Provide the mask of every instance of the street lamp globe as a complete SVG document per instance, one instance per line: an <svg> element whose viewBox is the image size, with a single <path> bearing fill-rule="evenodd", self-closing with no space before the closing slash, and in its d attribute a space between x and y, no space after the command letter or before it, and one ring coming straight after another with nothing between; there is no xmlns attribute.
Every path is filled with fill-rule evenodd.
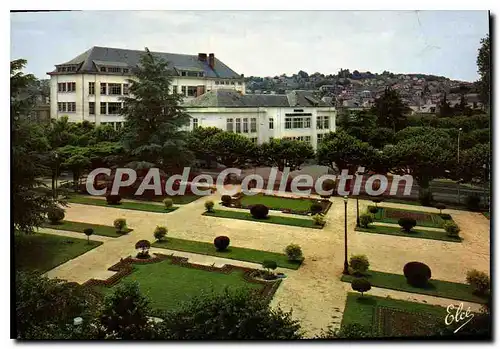
<svg viewBox="0 0 500 349"><path fill-rule="evenodd" d="M346 196L348 195L344 196L344 202L347 203L348 201L348 196Z"/></svg>

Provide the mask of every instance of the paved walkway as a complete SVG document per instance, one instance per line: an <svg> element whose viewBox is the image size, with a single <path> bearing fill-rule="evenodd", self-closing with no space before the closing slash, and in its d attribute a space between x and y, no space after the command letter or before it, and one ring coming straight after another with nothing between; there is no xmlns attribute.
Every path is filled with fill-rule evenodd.
<svg viewBox="0 0 500 349"><path fill-rule="evenodd" d="M233 246L280 252L290 243L296 243L301 246L306 259L302 267L295 271L283 270L288 276L278 289L271 304L280 306L286 310L293 309L293 316L299 318L308 335L314 335L331 323L334 315L340 320L350 285L340 281L344 258L344 203L342 198L332 198L333 205L326 216L327 224L322 230L203 216L205 200L212 200L216 203L220 201L220 195L215 194L187 204L168 214L74 204L70 204L66 211L66 220L111 225L115 218L124 217L133 231L127 235L107 241L102 245L48 272L49 276L80 282L93 278L107 278L111 273L107 269L122 258L135 254L134 245L140 239L153 240L153 232L156 225L165 225L169 228L168 236L210 242L218 235L228 235ZM410 261L422 261L430 266L433 278L464 283L466 271L473 268L488 272L490 259L489 221L479 213L451 210L443 211L450 214L462 230L463 243L458 243L355 232L356 208L355 199L348 202L348 254L367 254L372 269L401 274L404 265ZM397 298L424 301L430 304L448 305L455 302L433 297L373 288L369 293ZM171 251L176 254L185 254L194 262L239 264L243 262ZM398 204L383 203L379 206L403 208L433 212L437 209ZM371 201L360 200L360 213L364 212Z"/></svg>

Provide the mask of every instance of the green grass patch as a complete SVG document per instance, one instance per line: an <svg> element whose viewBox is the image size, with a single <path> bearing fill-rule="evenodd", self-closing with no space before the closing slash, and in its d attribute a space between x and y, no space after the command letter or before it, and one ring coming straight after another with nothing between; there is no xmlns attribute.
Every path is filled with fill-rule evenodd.
<svg viewBox="0 0 500 349"><path fill-rule="evenodd" d="M218 257L239 260L261 264L265 260L272 260L276 262L279 267L291 269L299 269L301 262L290 262L286 255L272 252L229 246L227 250L222 252L217 251L215 247L212 243L203 242L173 238L168 238L161 242L157 242L153 243L153 247L162 248L173 250L209 255Z"/></svg>
<svg viewBox="0 0 500 349"><path fill-rule="evenodd" d="M53 224L47 223L43 224L43 227L52 229L69 231L78 232L83 234L83 230L87 228L92 228L94 231L93 235L97 235L111 237L119 237L123 235L123 234L117 233L116 228L109 226L94 224L78 222L68 221L64 220L58 224ZM134 230L132 229L128 229L128 227L124 233L125 234Z"/></svg>
<svg viewBox="0 0 500 349"><path fill-rule="evenodd" d="M201 296L202 294L221 293L227 288L231 290L244 290L248 291L261 289L264 285L249 283L243 279L243 272L238 271L234 271L228 274L195 269L172 264L168 259L157 263L138 265L134 265L134 271L129 275L120 280L118 285L124 282L138 282L141 293L148 297L151 302L152 308L159 310L174 310L180 307L183 302L189 301L196 296ZM110 288L104 287L99 288L106 294L114 291L116 285Z"/></svg>
<svg viewBox="0 0 500 349"><path fill-rule="evenodd" d="M126 202L122 201L119 205L108 205L106 199L101 199L93 198L82 196L72 196L66 200L71 203L73 203L89 205L100 206L115 208L134 210L153 212L164 213L168 213L174 211L179 207L174 207L167 209L162 205L148 203L132 202Z"/></svg>
<svg viewBox="0 0 500 349"><path fill-rule="evenodd" d="M41 274L46 272L102 244L102 242L94 241L87 242L87 240L48 234L37 234L25 235L21 233L15 233L15 266L16 270L31 271L35 271Z"/></svg>
<svg viewBox="0 0 500 349"><path fill-rule="evenodd" d="M379 222L398 224L399 218L405 216L415 218L417 222L417 226L429 227L442 228L446 221L440 217L438 213L434 213L421 211L411 210L407 210L395 208L382 207L378 207L378 211L373 215L374 221ZM368 207L374 207L373 205Z"/></svg>
<svg viewBox="0 0 500 349"><path fill-rule="evenodd" d="M368 295L361 296L360 294L354 293L348 293L341 326L349 324L359 324L366 328L369 333L374 337L380 336L385 337L395 336L395 332L399 335L412 335L411 332L417 330L416 325L420 325L418 319L410 315L422 315L425 320L423 331L432 333L432 326L440 322L444 323L445 316L447 315L446 308L440 306L411 302L389 298L385 298ZM384 324L379 315L379 310L382 308L398 312L402 312L407 315L397 323L395 325L399 327L403 325L405 330L410 329L410 333L403 331L399 332L393 328L389 329L392 333L390 334L384 333ZM413 335L422 334L415 331ZM417 329L421 331L422 327Z"/></svg>
<svg viewBox="0 0 500 349"><path fill-rule="evenodd" d="M267 223L285 225L303 227L307 228L322 229L322 226L315 225L312 219L302 219L290 217L276 216L269 216L265 219L256 219L249 213L238 211L221 210L217 210L214 212L207 212L203 213L203 215L212 217L225 218L244 220L263 223Z"/></svg>
<svg viewBox="0 0 500 349"><path fill-rule="evenodd" d="M375 287L390 289L407 292L427 295L446 298L450 299L467 301L477 303L486 303L487 299L476 295L473 292L474 290L472 286L465 284L432 279L428 283L430 284L425 288L420 288L414 287L408 284L404 275L381 272L372 270L367 272L365 278ZM350 275L342 275L341 281L350 283L350 282L357 277Z"/></svg>
<svg viewBox="0 0 500 349"><path fill-rule="evenodd" d="M243 207L246 207L258 204L262 204L266 206L271 210L289 210L298 211L306 213L310 211L310 206L316 200L306 199L294 199L282 197L260 194L250 196L245 194L241 199L241 203Z"/></svg>
<svg viewBox="0 0 500 349"><path fill-rule="evenodd" d="M184 194L186 195L164 196L154 196L150 198L145 198L133 196L129 196L123 198L125 199L138 200L142 201L151 202L157 202L162 203L164 199L168 198L172 199L173 203L176 205L182 205L190 203L202 197L194 194Z"/></svg>
<svg viewBox="0 0 500 349"><path fill-rule="evenodd" d="M463 240L459 237L455 238L447 235L446 231L431 231L420 229L414 229L409 233L402 231L400 227L394 227L375 225L371 224L368 228L360 227L356 227L355 230L361 232L391 235L408 237L415 238L428 239L445 241L456 242L460 242Z"/></svg>

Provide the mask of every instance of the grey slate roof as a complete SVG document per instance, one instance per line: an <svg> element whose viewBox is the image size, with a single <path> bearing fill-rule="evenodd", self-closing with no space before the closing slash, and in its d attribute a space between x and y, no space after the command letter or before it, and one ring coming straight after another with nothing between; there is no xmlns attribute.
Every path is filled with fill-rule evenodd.
<svg viewBox="0 0 500 349"><path fill-rule="evenodd" d="M307 91L293 91L285 95L255 94L246 94L244 95L237 91L228 89L217 89L206 93L184 104L185 107L302 107L325 106L334 106L318 99L314 98L312 93Z"/></svg>
<svg viewBox="0 0 500 349"><path fill-rule="evenodd" d="M118 63L127 65L131 68L136 68L141 56L146 51L100 47L95 46L67 62L58 65L66 65L77 64L81 65L76 73L90 72L93 73L97 72L94 62L99 62L102 64L105 62L110 65ZM157 52L152 52L153 55L163 58L168 62L170 68L203 71L206 77L217 78L241 78L241 76L231 69L215 56L215 70L211 69L207 62L198 61L198 55L177 54Z"/></svg>

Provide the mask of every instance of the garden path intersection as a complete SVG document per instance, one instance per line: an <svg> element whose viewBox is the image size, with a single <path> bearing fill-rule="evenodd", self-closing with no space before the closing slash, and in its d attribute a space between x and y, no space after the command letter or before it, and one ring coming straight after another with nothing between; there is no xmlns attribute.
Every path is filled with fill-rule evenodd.
<svg viewBox="0 0 500 349"><path fill-rule="evenodd" d="M344 203L341 197L331 197L332 205L326 216L326 224L323 230L203 216L205 200L220 201L220 194L216 193L186 204L167 214L70 203L66 210L65 220L105 225L112 225L114 218L127 218L127 224L133 231L118 238L91 236L91 240L103 241L102 245L47 272L48 276L83 283L92 278L104 280L115 273L107 270L123 258L135 254L134 244L143 238L152 241L154 228L159 224L168 227L168 237L207 242L211 243L216 236L225 235L230 237L232 246L283 253L286 246L291 243L300 244L306 260L298 270L277 268L288 276L280 285L271 302L272 306L279 306L285 310L293 309L293 317L300 319L307 336L313 336L333 322L339 327L347 295L351 288L349 283L341 282L344 254ZM430 266L433 279L464 283L466 270L476 269L489 273L490 257L489 221L482 214L449 209L445 210L461 228L462 244L440 241L355 232L356 216L356 200L349 200L347 209L348 255L364 254L369 258L371 270L402 274L403 265L411 261L420 261ZM442 298L373 287L369 294L444 306L461 302ZM231 259L153 248L150 251L188 257L190 262L219 266L230 264L260 269L258 264ZM41 228L40 232L74 237L85 238L83 234ZM382 202L379 206L416 210L415 206ZM360 212L364 212L373 202L359 199ZM480 308L479 304L463 302L465 308L470 307L473 312ZM417 207L421 211L437 213L435 208ZM229 209L216 204L215 210ZM272 216L281 214L271 210Z"/></svg>

